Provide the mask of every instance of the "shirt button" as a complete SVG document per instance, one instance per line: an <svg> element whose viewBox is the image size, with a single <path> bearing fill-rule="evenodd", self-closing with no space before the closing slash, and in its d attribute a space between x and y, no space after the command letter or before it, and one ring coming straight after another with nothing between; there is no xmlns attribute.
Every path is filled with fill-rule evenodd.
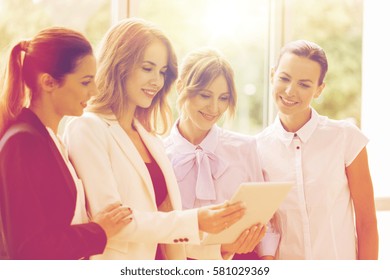
<svg viewBox="0 0 390 280"><path fill-rule="evenodd" d="M182 242L185 240L182 238L180 238L179 241Z"/></svg>
<svg viewBox="0 0 390 280"><path fill-rule="evenodd" d="M297 137L297 133L294 133L294 137Z"/></svg>
<svg viewBox="0 0 390 280"><path fill-rule="evenodd" d="M190 240L188 238L184 238L184 242L188 242Z"/></svg>
<svg viewBox="0 0 390 280"><path fill-rule="evenodd" d="M179 240L178 239L174 239L174 243L178 243Z"/></svg>
<svg viewBox="0 0 390 280"><path fill-rule="evenodd" d="M300 148L300 146L297 146L296 149L299 150Z"/></svg>

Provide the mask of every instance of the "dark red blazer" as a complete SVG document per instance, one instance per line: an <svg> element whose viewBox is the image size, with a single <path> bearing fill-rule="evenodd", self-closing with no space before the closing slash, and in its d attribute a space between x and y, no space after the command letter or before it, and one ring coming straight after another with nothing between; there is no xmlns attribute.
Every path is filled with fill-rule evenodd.
<svg viewBox="0 0 390 280"><path fill-rule="evenodd" d="M61 155L47 130L36 115L30 109L23 109L20 115L3 136L0 141L0 207L3 232L3 251L7 252L9 259L78 259L103 252L107 241L104 231L98 224L94 223L75 225L70 225L74 214L76 199L76 187L69 171Z"/></svg>

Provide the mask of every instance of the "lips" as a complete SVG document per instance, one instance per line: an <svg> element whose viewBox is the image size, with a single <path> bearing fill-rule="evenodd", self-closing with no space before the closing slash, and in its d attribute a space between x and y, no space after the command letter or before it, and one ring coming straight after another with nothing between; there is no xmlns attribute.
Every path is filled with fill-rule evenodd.
<svg viewBox="0 0 390 280"><path fill-rule="evenodd" d="M154 97L156 95L157 91L158 90L150 89L142 89L142 90L147 96Z"/></svg>
<svg viewBox="0 0 390 280"><path fill-rule="evenodd" d="M218 117L216 115L212 115L201 112L200 113L206 120L211 121L212 121Z"/></svg>
<svg viewBox="0 0 390 280"><path fill-rule="evenodd" d="M298 102L289 100L280 96L280 99L282 103L286 106L293 106L297 104L298 104Z"/></svg>

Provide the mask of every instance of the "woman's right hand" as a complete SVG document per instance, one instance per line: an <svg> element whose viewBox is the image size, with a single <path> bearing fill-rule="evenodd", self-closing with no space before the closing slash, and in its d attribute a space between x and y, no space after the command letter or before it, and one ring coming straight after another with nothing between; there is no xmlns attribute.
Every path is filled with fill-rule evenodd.
<svg viewBox="0 0 390 280"><path fill-rule="evenodd" d="M102 227L106 234L107 238L109 238L119 232L125 225L129 224L132 220L132 210L128 207L123 206L118 202L112 204L108 206L103 210L98 213L93 217L92 221L98 224Z"/></svg>
<svg viewBox="0 0 390 280"><path fill-rule="evenodd" d="M226 229L242 218L245 213L246 209L242 202L238 202L231 204L228 202L226 202L221 204L203 207L198 209L198 224L199 230L209 233L218 233L225 229Z"/></svg>

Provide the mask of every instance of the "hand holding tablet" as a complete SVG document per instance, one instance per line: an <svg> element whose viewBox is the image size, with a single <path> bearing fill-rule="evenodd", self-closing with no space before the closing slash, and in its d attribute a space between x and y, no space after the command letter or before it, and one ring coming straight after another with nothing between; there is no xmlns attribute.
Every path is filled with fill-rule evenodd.
<svg viewBox="0 0 390 280"><path fill-rule="evenodd" d="M260 223L266 225L293 186L293 182L253 182L251 183L242 183L233 196L230 202L242 201L246 207L246 213L240 220L225 230L217 234L207 234L201 242L201 245L233 243L240 235L244 230L256 224Z"/></svg>

